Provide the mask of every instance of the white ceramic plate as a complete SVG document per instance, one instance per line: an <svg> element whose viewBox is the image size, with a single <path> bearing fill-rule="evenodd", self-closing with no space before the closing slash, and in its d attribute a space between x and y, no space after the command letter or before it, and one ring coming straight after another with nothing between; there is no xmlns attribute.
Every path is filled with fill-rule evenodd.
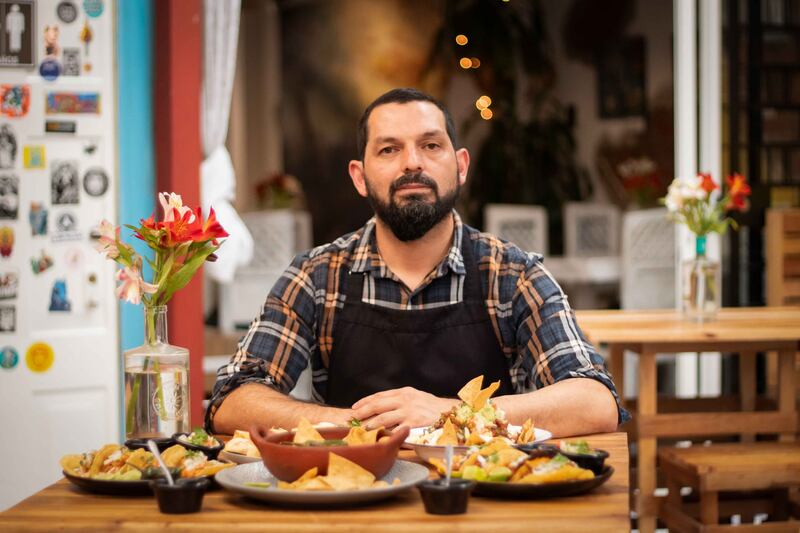
<svg viewBox="0 0 800 533"><path fill-rule="evenodd" d="M425 432L426 427L419 427L417 428L412 428L407 439L404 443L404 445L414 450L419 457L426 461L432 458L444 459L444 454L445 446L435 445L418 444L413 442ZM551 432L538 428L534 428L535 432L535 438L533 442L539 442L549 440L552 436ZM453 446L453 454L466 454L470 446ZM511 434L517 434L522 427L509 424L508 429Z"/></svg>
<svg viewBox="0 0 800 533"><path fill-rule="evenodd" d="M220 471L215 477L216 481L227 490L252 498L274 503L297 505L349 505L370 502L387 498L409 489L428 477L430 471L425 466L407 461L396 460L389 472L382 479L388 482L391 486L353 491L302 491L282 489L277 488L277 480L261 462L241 465ZM271 486L264 488L247 486L246 482L269 482ZM391 484L396 477L401 481L397 486Z"/></svg>
<svg viewBox="0 0 800 533"><path fill-rule="evenodd" d="M221 460L226 460L234 463L241 464L253 463L262 461L261 457L252 457L237 453L221 450L218 457Z"/></svg>

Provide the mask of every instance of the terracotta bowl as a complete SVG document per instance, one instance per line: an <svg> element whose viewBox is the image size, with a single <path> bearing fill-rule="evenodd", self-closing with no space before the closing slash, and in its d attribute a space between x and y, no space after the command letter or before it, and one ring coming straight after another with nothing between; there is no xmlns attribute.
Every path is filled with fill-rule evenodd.
<svg viewBox="0 0 800 533"><path fill-rule="evenodd" d="M331 446L305 447L279 444L284 441L292 441L295 431L270 433L268 427L256 425L250 429L251 439L259 450L264 464L275 477L284 481L294 481L311 468L317 467L319 476L327 473L329 451L360 465L378 478L383 477L393 465L402 442L408 437L410 427L402 426L393 431L381 430L377 437L389 436L388 440L374 444L351 446ZM350 429L346 427L336 427L334 428L318 428L319 433L326 439L342 439Z"/></svg>

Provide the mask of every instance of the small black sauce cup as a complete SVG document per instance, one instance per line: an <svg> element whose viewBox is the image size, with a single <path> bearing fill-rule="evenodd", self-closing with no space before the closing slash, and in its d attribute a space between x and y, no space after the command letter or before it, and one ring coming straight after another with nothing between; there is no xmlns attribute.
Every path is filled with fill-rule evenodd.
<svg viewBox="0 0 800 533"><path fill-rule="evenodd" d="M147 443L148 440L153 440L155 443L159 451L162 452L175 444L175 443L172 437L156 437L152 438L134 438L126 440L124 444L130 450L141 449L148 450Z"/></svg>
<svg viewBox="0 0 800 533"><path fill-rule="evenodd" d="M183 514L197 512L200 510L204 494L211 482L205 478L198 478L180 479L175 481L175 485L170 486L165 478L150 480L150 486L154 492L157 500L160 512L170 514Z"/></svg>
<svg viewBox="0 0 800 533"><path fill-rule="evenodd" d="M451 479L449 486L445 485L445 479L436 479L434 480L425 480L417 485L427 513L443 515L462 514L466 512L470 494L477 484L473 480L455 479Z"/></svg>

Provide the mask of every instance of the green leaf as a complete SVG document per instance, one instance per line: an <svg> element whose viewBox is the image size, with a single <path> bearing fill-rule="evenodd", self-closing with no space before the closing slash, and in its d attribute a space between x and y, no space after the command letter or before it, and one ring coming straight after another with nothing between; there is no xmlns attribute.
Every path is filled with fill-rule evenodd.
<svg viewBox="0 0 800 533"><path fill-rule="evenodd" d="M195 273L203 264L208 256L219 247L211 245L198 251L194 254L172 275L168 279L165 285L164 292L160 302L165 305L175 292L189 283Z"/></svg>

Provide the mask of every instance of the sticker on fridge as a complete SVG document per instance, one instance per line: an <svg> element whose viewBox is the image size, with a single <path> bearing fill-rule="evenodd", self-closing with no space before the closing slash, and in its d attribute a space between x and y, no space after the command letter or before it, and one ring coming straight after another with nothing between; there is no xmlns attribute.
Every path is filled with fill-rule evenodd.
<svg viewBox="0 0 800 533"><path fill-rule="evenodd" d="M42 202L31 202L31 205L29 213L29 220L31 227L31 236L42 236L47 234L47 229L48 211Z"/></svg>
<svg viewBox="0 0 800 533"><path fill-rule="evenodd" d="M66 204L79 204L79 182L78 165L76 161L70 160L53 160L51 167L51 203L55 205Z"/></svg>
<svg viewBox="0 0 800 533"><path fill-rule="evenodd" d="M11 271L0 272L0 299L4 300L16 298L19 284L19 276L16 270L9 270Z"/></svg>
<svg viewBox="0 0 800 533"><path fill-rule="evenodd" d="M28 169L44 169L46 164L45 149L45 145L27 145L23 147L23 168Z"/></svg>
<svg viewBox="0 0 800 533"><path fill-rule="evenodd" d="M16 306L4 305L0 307L0 333L12 333L16 331Z"/></svg>
<svg viewBox="0 0 800 533"><path fill-rule="evenodd" d="M30 85L14 85L4 84L0 86L0 114L13 118L17 118L25 116L28 112L30 104Z"/></svg>
<svg viewBox="0 0 800 533"><path fill-rule="evenodd" d="M46 114L98 114L100 111L100 97L99 93L91 92L49 92L46 96Z"/></svg>
<svg viewBox="0 0 800 533"><path fill-rule="evenodd" d="M34 41L35 37L34 18L34 0L0 0L0 27L2 31L0 35L0 67L32 67L34 63Z"/></svg>
<svg viewBox="0 0 800 533"><path fill-rule="evenodd" d="M18 219L19 194L19 179L16 175L4 174L0 174L0 219Z"/></svg>
<svg viewBox="0 0 800 533"><path fill-rule="evenodd" d="M18 147L17 143L17 139L13 129L9 124L2 124L0 127L0 169L6 168L13 168L16 160Z"/></svg>

